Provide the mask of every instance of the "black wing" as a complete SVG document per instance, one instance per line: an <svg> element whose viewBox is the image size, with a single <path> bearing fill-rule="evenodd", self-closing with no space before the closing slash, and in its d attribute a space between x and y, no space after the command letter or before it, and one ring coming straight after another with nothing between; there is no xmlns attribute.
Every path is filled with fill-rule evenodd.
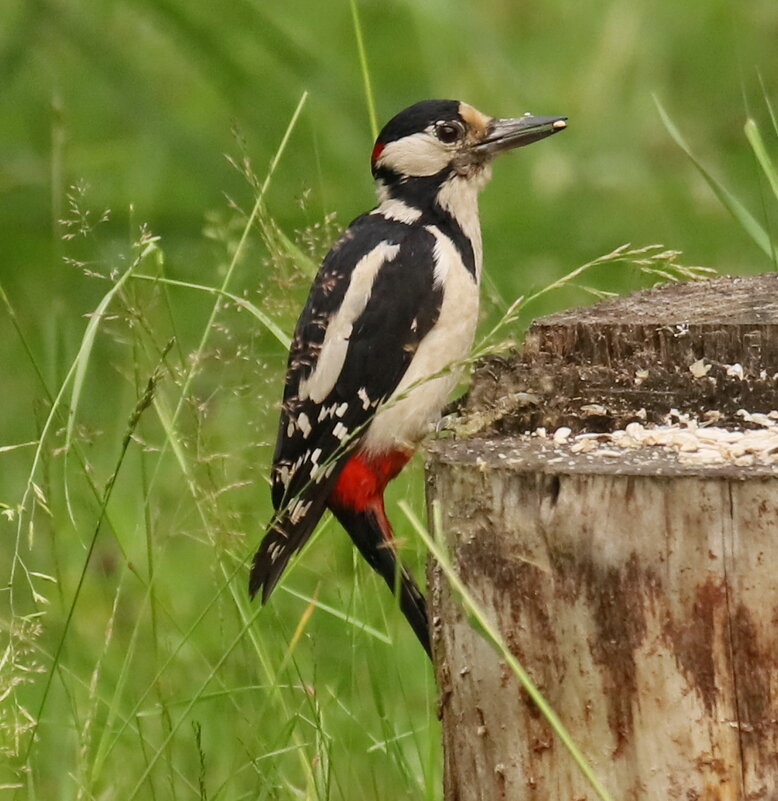
<svg viewBox="0 0 778 801"><path fill-rule="evenodd" d="M377 214L366 214L356 219L323 261L297 325L292 341L272 473L272 500L276 513L254 559L249 582L252 596L261 588L263 601L267 599L292 555L304 545L326 508L328 496L348 456L357 445L380 404L391 395L407 369L419 344L438 318L443 290L434 283L434 236L426 230L387 219ZM354 320L349 335L338 342L326 339L328 330L340 310L356 268L366 254L386 244L394 255L377 269L366 304ZM319 381L318 394L311 398L306 387L327 348L345 347L345 358L331 383Z"/></svg>

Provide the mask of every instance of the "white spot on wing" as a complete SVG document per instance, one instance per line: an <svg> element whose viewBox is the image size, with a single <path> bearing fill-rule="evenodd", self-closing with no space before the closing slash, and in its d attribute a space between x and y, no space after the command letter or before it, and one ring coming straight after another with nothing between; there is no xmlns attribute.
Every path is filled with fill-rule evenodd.
<svg viewBox="0 0 778 801"><path fill-rule="evenodd" d="M294 525L298 524L305 516L311 507L312 505L312 501L303 501L299 499L293 503L289 513L289 520Z"/></svg>
<svg viewBox="0 0 778 801"><path fill-rule="evenodd" d="M362 403L363 410L369 409L371 402L370 398L367 393L365 387L361 387L358 391L358 397Z"/></svg>
<svg viewBox="0 0 778 801"><path fill-rule="evenodd" d="M277 542L270 546L268 551L268 555L272 565L282 555L285 549L285 546L283 542Z"/></svg>
<svg viewBox="0 0 778 801"><path fill-rule="evenodd" d="M333 429L332 434L338 439L342 441L344 439L348 436L348 430L340 421Z"/></svg>
<svg viewBox="0 0 778 801"><path fill-rule="evenodd" d="M338 418L342 418L348 410L348 403L344 402L335 410L335 414Z"/></svg>
<svg viewBox="0 0 778 801"><path fill-rule="evenodd" d="M301 431L304 438L306 438L311 434L312 428L310 421L307 415L303 412L299 414L297 420L297 424Z"/></svg>
<svg viewBox="0 0 778 801"><path fill-rule="evenodd" d="M318 417L318 422L321 422L330 417L334 414L336 407L335 403L334 405L328 406L321 406L319 410Z"/></svg>

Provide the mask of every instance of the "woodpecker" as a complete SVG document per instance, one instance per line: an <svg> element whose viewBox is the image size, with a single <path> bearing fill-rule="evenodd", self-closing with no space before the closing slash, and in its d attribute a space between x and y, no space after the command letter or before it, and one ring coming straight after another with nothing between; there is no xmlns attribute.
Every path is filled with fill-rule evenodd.
<svg viewBox="0 0 778 801"><path fill-rule="evenodd" d="M252 598L259 590L265 603L290 559L306 542L328 508L350 536L360 553L399 597L399 605L428 655L431 650L425 599L407 568L399 561L384 506L383 491L407 463L421 439L433 427L458 377L457 364L469 354L478 320L482 251L477 195L491 177L491 161L498 154L539 140L566 128L566 117L528 115L507 119L489 117L464 102L428 99L403 110L386 124L372 149L371 168L377 186L378 206L353 221L325 257L295 329L290 351L272 470L272 501L275 512L253 561L248 587Z"/></svg>

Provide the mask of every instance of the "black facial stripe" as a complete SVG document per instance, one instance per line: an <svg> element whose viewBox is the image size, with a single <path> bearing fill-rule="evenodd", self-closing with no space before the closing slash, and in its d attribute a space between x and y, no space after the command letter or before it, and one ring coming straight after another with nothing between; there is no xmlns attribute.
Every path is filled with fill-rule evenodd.
<svg viewBox="0 0 778 801"><path fill-rule="evenodd" d="M471 241L465 234L457 220L436 203L432 209L422 215L422 222L436 226L451 240L458 252L468 272L475 278L476 272L475 257Z"/></svg>
<svg viewBox="0 0 778 801"><path fill-rule="evenodd" d="M377 180L381 180L389 190L391 197L401 200L407 205L423 212L418 224L437 226L445 235L449 237L457 249L468 271L475 277L476 273L475 257L472 244L463 231L458 221L437 202L437 195L445 181L453 175L453 169L449 167L434 175L418 177L401 176L394 171L382 166L373 171Z"/></svg>

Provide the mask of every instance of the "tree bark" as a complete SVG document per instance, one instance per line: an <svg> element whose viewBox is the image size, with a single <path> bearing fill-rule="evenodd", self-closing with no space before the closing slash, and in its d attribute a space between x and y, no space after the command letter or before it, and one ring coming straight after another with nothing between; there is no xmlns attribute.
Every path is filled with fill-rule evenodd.
<svg viewBox="0 0 778 801"><path fill-rule="evenodd" d="M480 365L459 426L471 436L437 441L428 450L428 502L440 510L440 531L460 576L564 722L615 799L778 800L778 440L778 420L760 415L778 408L778 275L668 286L535 322L521 352ZM503 662L466 621L439 567L430 570L434 649L444 734L446 801L594 799L593 791ZM764 435L766 445L742 452L741 444ZM724 429L719 449L708 445L717 430ZM688 413L703 422L678 425ZM657 432L673 436L655 445Z"/></svg>

